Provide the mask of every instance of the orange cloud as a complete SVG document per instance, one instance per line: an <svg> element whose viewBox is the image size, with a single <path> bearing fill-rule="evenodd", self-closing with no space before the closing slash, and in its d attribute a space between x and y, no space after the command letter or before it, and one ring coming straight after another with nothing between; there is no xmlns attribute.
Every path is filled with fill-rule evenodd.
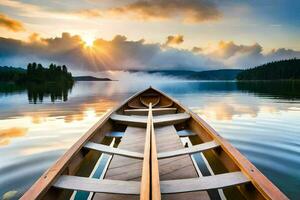
<svg viewBox="0 0 300 200"><path fill-rule="evenodd" d="M192 52L197 53L199 53L203 51L203 48L199 47L193 47Z"/></svg>
<svg viewBox="0 0 300 200"><path fill-rule="evenodd" d="M0 27L2 27L15 32L22 31L26 30L25 29L22 23L16 20L9 18L9 17L2 14L0 14Z"/></svg>
<svg viewBox="0 0 300 200"><path fill-rule="evenodd" d="M138 1L132 2L126 5L117 7L113 7L109 9L98 11L94 9L90 10L84 10L81 12L87 16L96 17L103 16L99 14L102 12L104 17L118 17L121 15L126 15L133 19L146 20L165 20L174 19L178 18L187 23L201 23L207 21L212 21L219 20L222 15L217 7L214 2L206 0L191 0L187 1L179 0L153 0L149 1Z"/></svg>
<svg viewBox="0 0 300 200"><path fill-rule="evenodd" d="M166 45L176 45L180 44L184 42L184 38L183 35L177 35L173 36L171 35L167 37Z"/></svg>
<svg viewBox="0 0 300 200"><path fill-rule="evenodd" d="M0 130L0 146L8 145L10 142L11 138L20 137L24 136L26 133L28 129L29 128L8 128L10 129L6 129Z"/></svg>
<svg viewBox="0 0 300 200"><path fill-rule="evenodd" d="M84 17L91 18L98 17L102 17L101 11L96 9L83 9L85 10L80 10L80 11L75 14L77 14Z"/></svg>

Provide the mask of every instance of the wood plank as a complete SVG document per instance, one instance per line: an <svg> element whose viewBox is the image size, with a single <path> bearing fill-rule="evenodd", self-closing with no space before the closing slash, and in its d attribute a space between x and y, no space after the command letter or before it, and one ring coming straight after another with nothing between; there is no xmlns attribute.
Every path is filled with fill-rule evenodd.
<svg viewBox="0 0 300 200"><path fill-rule="evenodd" d="M161 198L160 184L159 171L158 161L157 154L156 140L153 123L151 123L151 186L152 194L151 198L155 200L160 200ZM152 113L150 113L151 114L152 116ZM151 112L151 110L149 111Z"/></svg>
<svg viewBox="0 0 300 200"><path fill-rule="evenodd" d="M243 184L250 182L250 180L241 172L231 172L233 173L228 173L210 176L207 176L199 178L183 179L177 180L161 181L161 191L163 194L174 193L190 192L197 191L209 190L223 188Z"/></svg>
<svg viewBox="0 0 300 200"><path fill-rule="evenodd" d="M191 154L204 151L207 150L221 146L217 142L213 141L210 141L212 142L208 142L197 145L192 146L188 148L184 148L172 151L164 152L159 153L158 155L158 159L162 159L167 158L174 157L187 154Z"/></svg>
<svg viewBox="0 0 300 200"><path fill-rule="evenodd" d="M109 193L116 194L139 194L140 192L140 182L136 181L129 181L107 180L108 179L101 180L92 178L73 176L69 176L63 175L52 185L55 187L65 189L84 191L93 192Z"/></svg>
<svg viewBox="0 0 300 200"><path fill-rule="evenodd" d="M144 155L138 152L136 152L125 150L118 148L111 147L109 146L96 143L92 142L88 142L83 146L86 148L95 150L109 154L113 154L127 157L139 159L143 159L144 157Z"/></svg>
<svg viewBox="0 0 300 200"><path fill-rule="evenodd" d="M153 120L152 117L152 103L149 103L149 111L148 115L146 133L144 147L144 156L143 163L142 174L140 190L140 200L149 200L150 198L150 192L151 184L150 186L151 180L150 164L151 146L151 132Z"/></svg>
<svg viewBox="0 0 300 200"><path fill-rule="evenodd" d="M153 117L154 115L171 114L175 114L177 110L177 108L152 108L152 113ZM144 108L146 109L128 109L124 110L124 114L129 115L147 115L148 113L148 108Z"/></svg>
<svg viewBox="0 0 300 200"><path fill-rule="evenodd" d="M190 156L188 155L181 155L181 156L169 158L158 160L159 166L160 181L173 180L180 179L193 178L197 178L198 176ZM157 147L158 154L162 152L174 151L183 148L183 144L182 144L179 136L177 135L175 127L172 125L163 127L155 128L155 132ZM207 192L203 191L204 192L196 192L177 194L163 194L161 199L168 200L187 200L185 199L205 200L210 199Z"/></svg>
<svg viewBox="0 0 300 200"><path fill-rule="evenodd" d="M190 115L186 113L179 113L175 114L172 114L156 116L153 117L153 123L156 125L168 125L180 123L185 121L190 118ZM145 116L132 116L116 114L112 114L110 118L120 124L122 124L132 126L145 127L147 123L147 117Z"/></svg>
<svg viewBox="0 0 300 200"><path fill-rule="evenodd" d="M117 155L114 155L104 178L112 180L135 181L141 181L142 166L143 160L135 159ZM132 127L128 126L126 129L124 134L118 147L122 149L136 152L143 153L144 149L145 138L146 128ZM112 200L110 199L117 200L138 200L140 195L124 195L96 193L94 196L93 200Z"/></svg>

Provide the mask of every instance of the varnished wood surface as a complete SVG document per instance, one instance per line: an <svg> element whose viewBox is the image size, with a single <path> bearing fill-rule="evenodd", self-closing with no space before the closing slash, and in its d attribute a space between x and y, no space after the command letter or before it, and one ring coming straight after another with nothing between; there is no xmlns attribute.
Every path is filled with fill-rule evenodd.
<svg viewBox="0 0 300 200"><path fill-rule="evenodd" d="M154 200L161 200L160 179L159 176L159 168L157 154L156 136L155 135L154 126L152 122L151 127L151 186L152 192L151 199Z"/></svg>
<svg viewBox="0 0 300 200"><path fill-rule="evenodd" d="M69 176L63 175L54 183L54 187L65 189L78 190L82 191L95 192L107 193L120 194L133 194L138 195L140 192L140 182L136 181L129 181L109 180L107 179L101 180L93 178L82 177L76 176Z"/></svg>
<svg viewBox="0 0 300 200"><path fill-rule="evenodd" d="M85 148L96 150L105 153L115 155L119 155L127 157L139 159L143 159L144 157L145 156L141 153L132 151L125 150L118 148L111 147L109 146L96 143L92 142L88 142L88 143L84 145L84 149Z"/></svg>
<svg viewBox="0 0 300 200"><path fill-rule="evenodd" d="M220 146L219 144L214 141L210 141L212 142L208 142L186 148L182 147L182 149L174 150L175 151L162 152L158 154L158 159L162 159L167 158L174 157L187 154L191 154L208 150Z"/></svg>
<svg viewBox="0 0 300 200"><path fill-rule="evenodd" d="M189 155L184 155L176 157L159 160L158 159L159 167L160 181L169 180L183 179L190 178L194 178L198 177L197 173L194 167L191 159ZM172 126L166 126L159 128L155 128L155 133L157 140L156 139L158 153L177 150L183 148L183 146L178 135L177 136L176 129ZM200 199L204 200L209 199L208 193L204 191L205 192L196 192L177 194L163 194L161 199L168 200L184 200L191 199L200 200Z"/></svg>
<svg viewBox="0 0 300 200"><path fill-rule="evenodd" d="M230 172L232 173L228 173L210 176L203 177L199 178L195 178L176 180L161 181L161 192L164 193L179 193L186 192L199 191L215 189L224 188L231 186L242 184L246 183L251 181L246 177L244 176L242 172Z"/></svg>
<svg viewBox="0 0 300 200"><path fill-rule="evenodd" d="M171 114L175 114L177 110L177 108L153 108L152 111L152 115ZM128 109L124 110L124 114L129 115L148 115L148 113L149 109L147 108L143 109Z"/></svg>
<svg viewBox="0 0 300 200"><path fill-rule="evenodd" d="M132 126L138 126L145 127L147 123L147 117L145 116L128 115L112 114L110 118L116 122L120 124L122 124ZM183 122L189 119L190 117L190 115L186 113L176 113L178 114L173 114L154 116L153 119L153 123L156 125L171 125Z"/></svg>
<svg viewBox="0 0 300 200"><path fill-rule="evenodd" d="M141 181L142 167L143 160L133 159L134 158L129 158L122 156L114 155L104 178L107 179L129 181ZM144 152L144 145L145 141L146 129L145 128L131 127L127 127L123 137L118 147L127 150L142 153ZM140 195L122 195L110 194L96 193L93 199L100 200L111 200L109 199L118 200L138 200Z"/></svg>
<svg viewBox="0 0 300 200"><path fill-rule="evenodd" d="M143 164L141 181L140 192L140 200L150 200L151 196L150 192L151 192L151 146L151 135L153 119L152 116L152 104L150 101L149 106L149 111L148 115L145 139L144 146L144 155Z"/></svg>

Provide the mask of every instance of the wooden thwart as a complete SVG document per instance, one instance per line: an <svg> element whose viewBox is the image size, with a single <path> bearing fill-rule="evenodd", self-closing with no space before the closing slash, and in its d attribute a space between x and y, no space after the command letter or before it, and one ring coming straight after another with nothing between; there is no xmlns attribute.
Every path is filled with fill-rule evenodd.
<svg viewBox="0 0 300 200"><path fill-rule="evenodd" d="M161 191L163 194L180 193L187 192L202 191L207 190L224 188L228 187L243 184L251 181L241 172L232 172L230 173L221 174L217 175L209 176L198 178L183 179L175 180L162 181L160 182L161 186Z"/></svg>
<svg viewBox="0 0 300 200"><path fill-rule="evenodd" d="M156 125L167 125L180 123L185 121L190 118L190 115L186 113L180 113L176 114L172 114L157 116L153 117L153 123ZM147 117L145 116L131 116L115 114L113 114L109 117L113 120L121 124L133 126L146 126L147 124Z"/></svg>
<svg viewBox="0 0 300 200"><path fill-rule="evenodd" d="M92 192L102 193L123 194L129 194L138 195L140 192L140 182L134 181L130 181L108 180L106 179L102 180L96 179L83 177L62 175L56 182L55 182L53 186L59 188L65 189L76 190Z"/></svg>
<svg viewBox="0 0 300 200"><path fill-rule="evenodd" d="M215 141L210 141L212 142L208 142L193 146L189 147L190 148L185 148L173 151L158 153L158 159L162 159L167 158L174 157L182 155L195 153L200 152L221 146Z"/></svg>
<svg viewBox="0 0 300 200"><path fill-rule="evenodd" d="M175 114L177 110L177 108L153 108L152 110L152 114L154 115L169 114ZM144 108L146 109L128 109L124 110L124 114L129 115L147 115L149 110L150 109Z"/></svg>
<svg viewBox="0 0 300 200"><path fill-rule="evenodd" d="M88 142L83 146L86 148L96 150L105 153L119 155L131 158L143 159L144 157L145 156L141 153L125 150L124 150L117 148L112 147L105 145L99 144L92 142Z"/></svg>

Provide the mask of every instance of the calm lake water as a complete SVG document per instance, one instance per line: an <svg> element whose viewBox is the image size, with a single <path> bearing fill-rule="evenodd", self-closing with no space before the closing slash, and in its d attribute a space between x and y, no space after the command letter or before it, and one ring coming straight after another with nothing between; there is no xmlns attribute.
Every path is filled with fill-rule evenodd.
<svg viewBox="0 0 300 200"><path fill-rule="evenodd" d="M18 199L39 177L50 166L108 110L136 92L149 86L150 82L146 81L135 82L123 81L116 81L112 82L78 82L70 89L41 89L37 90L4 85L0 85L0 198ZM234 82L192 82L163 80L151 84L155 87L167 93L180 101L202 117L223 136L227 139L247 157L259 169L290 198L295 199L300 198L300 88L299 83L246 83L238 84Z"/></svg>

